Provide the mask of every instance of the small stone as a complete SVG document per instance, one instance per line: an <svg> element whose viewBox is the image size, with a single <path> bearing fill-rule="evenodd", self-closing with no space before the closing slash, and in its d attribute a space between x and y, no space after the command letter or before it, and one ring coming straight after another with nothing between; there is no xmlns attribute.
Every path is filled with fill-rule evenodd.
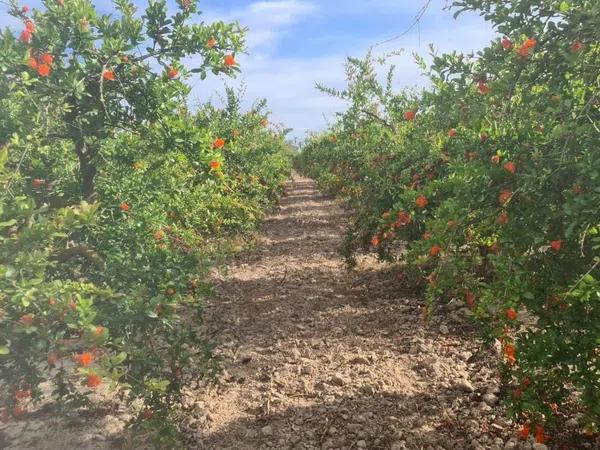
<svg viewBox="0 0 600 450"><path fill-rule="evenodd" d="M449 334L449 328L445 325L441 325L439 329L440 333L443 334Z"/></svg>
<svg viewBox="0 0 600 450"><path fill-rule="evenodd" d="M504 450L512 450L516 448L517 446L517 442L514 438L507 441L504 446Z"/></svg>
<svg viewBox="0 0 600 450"><path fill-rule="evenodd" d="M301 374L306 375L310 375L312 372L312 367L310 366L303 366L301 369Z"/></svg>
<svg viewBox="0 0 600 450"><path fill-rule="evenodd" d="M548 450L548 448L545 444L539 443L534 443L532 448L534 449L532 450Z"/></svg>
<svg viewBox="0 0 600 450"><path fill-rule="evenodd" d="M341 375L336 373L336 374L333 375L330 380L331 384L338 386L343 386L347 384L347 382Z"/></svg>
<svg viewBox="0 0 600 450"><path fill-rule="evenodd" d="M464 379L460 379L456 384L456 387L464 391L469 393L473 393L475 390L474 386L472 384L469 380L462 378Z"/></svg>
<svg viewBox="0 0 600 450"><path fill-rule="evenodd" d="M498 401L498 397L496 397L496 395L489 393L483 395L482 400L487 404L491 406L492 406L496 405Z"/></svg>
<svg viewBox="0 0 600 450"><path fill-rule="evenodd" d="M360 440L356 442L356 446L359 448L366 448L367 446L367 444L365 440Z"/></svg>
<svg viewBox="0 0 600 450"><path fill-rule="evenodd" d="M272 435L273 431L272 427L270 425L266 425L268 426L264 426L261 430L261 433L264 435Z"/></svg>
<svg viewBox="0 0 600 450"><path fill-rule="evenodd" d="M349 362L352 364L361 364L366 365L370 364L369 360L366 358L361 356L357 356L359 357L356 357Z"/></svg>

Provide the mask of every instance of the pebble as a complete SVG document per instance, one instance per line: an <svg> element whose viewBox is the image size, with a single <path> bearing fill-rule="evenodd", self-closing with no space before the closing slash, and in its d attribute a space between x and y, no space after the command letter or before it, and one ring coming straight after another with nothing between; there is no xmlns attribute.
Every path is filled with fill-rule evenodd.
<svg viewBox="0 0 600 450"><path fill-rule="evenodd" d="M544 444L540 443L536 443L534 444L533 445L533 450L548 450L548 447Z"/></svg>
<svg viewBox="0 0 600 450"><path fill-rule="evenodd" d="M261 430L261 433L265 435L271 435L273 431L272 427L270 425L266 425L268 426L264 426Z"/></svg>
<svg viewBox="0 0 600 450"><path fill-rule="evenodd" d="M449 334L449 328L445 325L441 325L439 329L441 334Z"/></svg>
<svg viewBox="0 0 600 450"><path fill-rule="evenodd" d="M347 384L346 380L340 374L336 373L330 379L331 384L339 386L343 386Z"/></svg>
<svg viewBox="0 0 600 450"><path fill-rule="evenodd" d="M496 405L498 401L498 396L497 398L495 394L489 393L484 395L483 394L482 400L487 404L491 406L492 406Z"/></svg>
<svg viewBox="0 0 600 450"><path fill-rule="evenodd" d="M468 380L463 378L459 380L456 384L457 387L466 392L471 393L475 391L475 389L471 382Z"/></svg>
<svg viewBox="0 0 600 450"><path fill-rule="evenodd" d="M360 440L356 442L356 446L359 448L366 448L367 446L367 444L365 440Z"/></svg>

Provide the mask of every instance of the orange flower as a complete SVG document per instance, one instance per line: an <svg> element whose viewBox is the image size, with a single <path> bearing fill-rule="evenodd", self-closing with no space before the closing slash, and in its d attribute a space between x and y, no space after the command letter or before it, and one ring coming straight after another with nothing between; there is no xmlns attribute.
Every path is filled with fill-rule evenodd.
<svg viewBox="0 0 600 450"><path fill-rule="evenodd" d="M20 323L24 326L31 326L33 323L34 318L33 314L24 314L26 315L22 315L20 319Z"/></svg>
<svg viewBox="0 0 600 450"><path fill-rule="evenodd" d="M506 358L509 365L514 365L516 362L516 351L515 347L511 344L506 344L504 347L503 351L504 355Z"/></svg>
<svg viewBox="0 0 600 450"><path fill-rule="evenodd" d="M491 92L491 88L487 85L487 83L481 80L478 83L477 89L480 94L486 95L490 93Z"/></svg>
<svg viewBox="0 0 600 450"><path fill-rule="evenodd" d="M578 40L577 40L571 44L570 49L573 54L574 54L580 53L584 46L582 42Z"/></svg>
<svg viewBox="0 0 600 450"><path fill-rule="evenodd" d="M517 53L520 58L527 58L529 55L529 48L525 47L526 46L522 46L517 49Z"/></svg>
<svg viewBox="0 0 600 450"><path fill-rule="evenodd" d="M56 363L59 361L59 357L58 353L55 352L48 354L47 359L48 364L52 366L57 364Z"/></svg>
<svg viewBox="0 0 600 450"><path fill-rule="evenodd" d="M161 230L155 231L153 235L156 240L160 240L164 239L165 235L165 233Z"/></svg>
<svg viewBox="0 0 600 450"><path fill-rule="evenodd" d="M31 391L29 390L19 390L17 391L16 391L14 396L16 400L22 400L30 397L31 395Z"/></svg>
<svg viewBox="0 0 600 450"><path fill-rule="evenodd" d="M499 164L501 160L501 156L497 154L495 156L494 154L491 158L492 163L497 164Z"/></svg>
<svg viewBox="0 0 600 450"><path fill-rule="evenodd" d="M561 250L563 243L563 241L561 240L553 240L555 241L551 241L550 245L553 251L558 252Z"/></svg>
<svg viewBox="0 0 600 450"><path fill-rule="evenodd" d="M99 335L103 334L105 330L105 327L101 326L97 326L94 331L95 331L96 334Z"/></svg>
<svg viewBox="0 0 600 450"><path fill-rule="evenodd" d="M126 202L122 202L119 206L119 207L121 210L121 211L125 212L129 211L130 207Z"/></svg>
<svg viewBox="0 0 600 450"><path fill-rule="evenodd" d="M508 223L509 221L509 217L507 213L506 212L502 212L498 217L496 222L503 225Z"/></svg>
<svg viewBox="0 0 600 450"><path fill-rule="evenodd" d="M530 429L529 426L525 425L524 425L519 432L519 438L523 440L529 439L528 438L530 433Z"/></svg>
<svg viewBox="0 0 600 450"><path fill-rule="evenodd" d="M53 64L54 60L54 56L50 54L46 53L44 53L40 58L40 59L43 63L48 65L50 66Z"/></svg>
<svg viewBox="0 0 600 450"><path fill-rule="evenodd" d="M207 47L210 48L214 48L216 46L217 42L214 38L210 38L207 42Z"/></svg>
<svg viewBox="0 0 600 450"><path fill-rule="evenodd" d="M421 208L421 209L426 207L428 203L428 201L426 197L422 195L421 195L416 199L416 203L419 208Z"/></svg>
<svg viewBox="0 0 600 450"><path fill-rule="evenodd" d="M218 161L217 161L214 160L210 162L210 166L212 170L216 170L220 169L221 165L222 164Z"/></svg>
<svg viewBox="0 0 600 450"><path fill-rule="evenodd" d="M435 245L431 247L430 252L430 256L436 256L440 254L443 248L437 245Z"/></svg>
<svg viewBox="0 0 600 450"><path fill-rule="evenodd" d="M224 62L226 66L230 67L235 65L236 64L235 57L232 55L226 55L224 59Z"/></svg>
<svg viewBox="0 0 600 450"><path fill-rule="evenodd" d="M34 23L30 20L26 20L28 21L25 21L25 25L26 31L30 31L28 32L33 33L36 31Z"/></svg>
<svg viewBox="0 0 600 450"><path fill-rule="evenodd" d="M506 50L510 50L513 48L513 44L511 40L507 37L504 37L501 42L502 47Z"/></svg>
<svg viewBox="0 0 600 450"><path fill-rule="evenodd" d="M37 68L37 73L42 77L46 77L50 75L52 70L50 66L46 64L39 64Z"/></svg>
<svg viewBox="0 0 600 450"><path fill-rule="evenodd" d="M77 304L72 302L68 304L69 309L72 311L78 310L77 309Z"/></svg>
<svg viewBox="0 0 600 450"><path fill-rule="evenodd" d="M176 68L170 67L167 73L167 75L169 79L173 79L177 77L179 74L178 70Z"/></svg>
<svg viewBox="0 0 600 450"><path fill-rule="evenodd" d="M454 129L450 129L447 134L448 136L448 137L452 138L456 136L458 132L457 131L457 130L453 128Z"/></svg>
<svg viewBox="0 0 600 450"><path fill-rule="evenodd" d="M28 60L27 64L33 69L37 69L38 65L38 63L36 59L32 57L31 56Z"/></svg>
<svg viewBox="0 0 600 450"><path fill-rule="evenodd" d="M58 301L54 298L50 298L49 300L48 298L48 305L51 306L56 306L57 302Z"/></svg>
<svg viewBox="0 0 600 450"><path fill-rule="evenodd" d="M263 118L260 123L263 128L266 128L269 124L269 123L268 119L264 118Z"/></svg>
<svg viewBox="0 0 600 450"><path fill-rule="evenodd" d="M379 247L380 245L380 237L377 235L376 235L372 237L371 244L375 247Z"/></svg>
<svg viewBox="0 0 600 450"><path fill-rule="evenodd" d="M507 319L512 320L516 320L518 316L518 314L516 310L512 308L508 308L505 312Z"/></svg>
<svg viewBox="0 0 600 450"><path fill-rule="evenodd" d="M547 438L547 437L544 432L544 428L543 427L538 425L537 427L536 425L535 439L536 443L538 443L542 444L546 442Z"/></svg>
<svg viewBox="0 0 600 450"><path fill-rule="evenodd" d="M523 45L524 47L529 49L535 47L537 44L537 40L534 38L528 38Z"/></svg>
<svg viewBox="0 0 600 450"><path fill-rule="evenodd" d="M213 143L213 149L219 149L225 146L225 140L221 138L217 138Z"/></svg>
<svg viewBox="0 0 600 450"><path fill-rule="evenodd" d="M115 80L115 75L113 71L111 70L105 70L102 75L103 79L109 81Z"/></svg>
<svg viewBox="0 0 600 450"><path fill-rule="evenodd" d="M75 361L80 365L85 367L86 366L90 365L94 360L94 356L92 353L88 352L84 352L75 356Z"/></svg>
<svg viewBox="0 0 600 450"><path fill-rule="evenodd" d="M87 386L93 389L97 388L98 387L102 384L102 378L99 376L95 374L89 374L87 377Z"/></svg>
<svg viewBox="0 0 600 450"><path fill-rule="evenodd" d="M503 205L507 203L511 198L513 194L512 191L508 190L502 190L500 193L499 198L499 202Z"/></svg>
<svg viewBox="0 0 600 450"><path fill-rule="evenodd" d="M504 164L504 169L512 174L514 174L516 171L517 170L516 165L514 162L508 162Z"/></svg>
<svg viewBox="0 0 600 450"><path fill-rule="evenodd" d="M19 40L23 42L27 43L31 42L32 34L31 32L27 30L23 30L20 35Z"/></svg>
<svg viewBox="0 0 600 450"><path fill-rule="evenodd" d="M411 111L413 110L404 112L404 116L403 114L405 120L410 121L414 120L416 116L416 111Z"/></svg>
<svg viewBox="0 0 600 450"><path fill-rule="evenodd" d="M31 184L33 188L39 188L45 184L45 180L37 178L32 180Z"/></svg>

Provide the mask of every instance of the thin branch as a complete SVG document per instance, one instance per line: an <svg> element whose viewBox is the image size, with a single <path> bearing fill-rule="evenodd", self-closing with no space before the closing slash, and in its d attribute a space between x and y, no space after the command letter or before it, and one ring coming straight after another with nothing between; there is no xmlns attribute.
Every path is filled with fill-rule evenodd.
<svg viewBox="0 0 600 450"><path fill-rule="evenodd" d="M420 26L420 22L430 5L432 0L427 0L425 4L419 11L411 24L406 30L401 33L397 35L375 44L371 46L371 49L383 45L401 38L407 34L416 26Z"/></svg>

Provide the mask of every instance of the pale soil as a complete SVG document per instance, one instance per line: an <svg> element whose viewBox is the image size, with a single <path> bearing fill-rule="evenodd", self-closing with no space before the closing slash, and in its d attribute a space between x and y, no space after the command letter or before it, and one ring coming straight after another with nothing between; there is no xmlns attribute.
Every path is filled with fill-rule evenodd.
<svg viewBox="0 0 600 450"><path fill-rule="evenodd" d="M335 201L320 195L313 181L295 175L279 207L266 221L255 250L242 254L214 276L216 295L207 303L203 333L217 343L217 352L223 359L224 372L216 383L187 389L183 425L189 448L198 449L449 449L478 449L531 448L532 444L515 440L515 426L507 421L498 400L501 395L494 366L497 356L493 350L482 350L466 319L464 305L457 304L439 308L429 322L422 323L420 311L421 301L399 285L390 269L368 256L360 257L358 268L348 273L339 254L345 226L345 214ZM66 420L53 419L41 412L35 420L0 428L0 446L11 444L12 449L77 449L142 448L140 441L120 432L127 415L112 413Z"/></svg>

